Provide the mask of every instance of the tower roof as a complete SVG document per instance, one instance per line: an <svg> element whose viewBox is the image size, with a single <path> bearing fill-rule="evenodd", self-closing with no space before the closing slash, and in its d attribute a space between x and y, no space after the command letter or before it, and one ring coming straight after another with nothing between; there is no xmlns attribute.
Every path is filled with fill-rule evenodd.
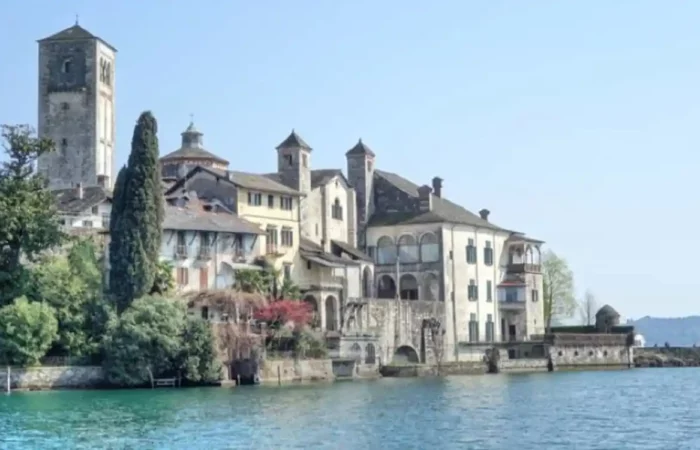
<svg viewBox="0 0 700 450"><path fill-rule="evenodd" d="M161 161L170 161L182 159L190 159L209 160L228 165L228 161L204 149L202 143L203 132L198 131L192 120L186 129L181 133L182 139L181 147L178 149L160 158Z"/></svg>
<svg viewBox="0 0 700 450"><path fill-rule="evenodd" d="M305 150L311 151L312 149L293 129L290 135L281 143L275 149L298 148L307 149Z"/></svg>
<svg viewBox="0 0 700 450"><path fill-rule="evenodd" d="M39 43L57 41L88 40L93 39L98 40L116 52L117 50L107 42L82 27L76 22L76 24L61 31L39 40Z"/></svg>
<svg viewBox="0 0 700 450"><path fill-rule="evenodd" d="M352 148L346 152L346 155L368 155L374 157L376 156L374 152L367 146L363 142L361 138L360 138L357 144Z"/></svg>

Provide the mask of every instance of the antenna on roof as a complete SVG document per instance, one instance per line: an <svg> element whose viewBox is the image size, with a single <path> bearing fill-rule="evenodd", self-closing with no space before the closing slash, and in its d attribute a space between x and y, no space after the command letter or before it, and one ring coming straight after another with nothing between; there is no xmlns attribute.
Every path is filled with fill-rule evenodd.
<svg viewBox="0 0 700 450"><path fill-rule="evenodd" d="M193 123L194 121L194 114L192 113L190 113L190 122Z"/></svg>
<svg viewBox="0 0 700 450"><path fill-rule="evenodd" d="M75 16L75 25L78 26L79 24L79 16L77 13Z"/></svg>

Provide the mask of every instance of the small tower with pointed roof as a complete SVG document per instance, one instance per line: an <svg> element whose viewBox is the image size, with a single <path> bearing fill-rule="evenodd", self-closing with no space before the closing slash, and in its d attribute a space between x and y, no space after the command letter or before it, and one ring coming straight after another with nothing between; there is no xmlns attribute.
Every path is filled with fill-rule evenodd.
<svg viewBox="0 0 700 450"><path fill-rule="evenodd" d="M200 166L218 170L227 170L229 163L228 161L206 150L203 145L203 133L198 130L193 121L191 121L187 128L181 134L181 146L176 150L160 158L162 176L165 178L179 178L196 166Z"/></svg>
<svg viewBox="0 0 700 450"><path fill-rule="evenodd" d="M278 168L277 172L281 179L282 183L293 189L298 190L306 195L300 198L300 215L301 223L307 223L306 219L308 214L308 202L305 198L311 193L311 163L310 159L312 149L293 129L288 137L276 147L278 155ZM302 234L308 237L308 230L302 228Z"/></svg>
<svg viewBox="0 0 700 450"><path fill-rule="evenodd" d="M347 175L349 183L356 190L357 214L357 235L358 247L364 248L365 244L365 229L373 208L372 197L372 192L374 173L375 154L360 138L358 143L346 152L347 166Z"/></svg>
<svg viewBox="0 0 700 450"><path fill-rule="evenodd" d="M80 184L84 186L101 185L110 189L114 181L115 134L115 69L116 49L105 41L94 35L79 25L77 21L74 25L39 41L38 114L38 133L40 137L53 139L57 151L42 156L38 162L38 171L48 178L49 188L68 188Z"/></svg>

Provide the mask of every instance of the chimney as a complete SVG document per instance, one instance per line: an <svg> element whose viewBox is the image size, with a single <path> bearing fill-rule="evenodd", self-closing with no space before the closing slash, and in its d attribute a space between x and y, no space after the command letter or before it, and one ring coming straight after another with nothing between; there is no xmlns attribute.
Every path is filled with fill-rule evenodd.
<svg viewBox="0 0 700 450"><path fill-rule="evenodd" d="M83 199L84 197L84 193L83 184L80 182L78 182L76 186L77 194L78 199Z"/></svg>
<svg viewBox="0 0 700 450"><path fill-rule="evenodd" d="M109 176L105 175L99 175L97 176L97 180L98 186L99 186L105 189L109 187Z"/></svg>
<svg viewBox="0 0 700 450"><path fill-rule="evenodd" d="M427 212L432 210L432 187L425 185L418 188L419 200L419 207L421 212Z"/></svg>
<svg viewBox="0 0 700 450"><path fill-rule="evenodd" d="M488 221L488 219L490 212L488 209L483 209L479 211L480 218L486 221Z"/></svg>
<svg viewBox="0 0 700 450"><path fill-rule="evenodd" d="M442 185L443 179L437 176L432 179L432 181L433 191L436 197L441 197Z"/></svg>

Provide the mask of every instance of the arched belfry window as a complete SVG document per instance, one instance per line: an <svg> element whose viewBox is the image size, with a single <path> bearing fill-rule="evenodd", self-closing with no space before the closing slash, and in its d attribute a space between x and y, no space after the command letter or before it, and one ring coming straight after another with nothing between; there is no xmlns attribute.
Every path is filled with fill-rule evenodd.
<svg viewBox="0 0 700 450"><path fill-rule="evenodd" d="M343 218L343 208L340 202L339 198L336 198L333 205L332 206L332 217L333 219L342 220Z"/></svg>
<svg viewBox="0 0 700 450"><path fill-rule="evenodd" d="M72 68L72 61L69 59L67 59L63 61L62 68L62 72L65 73L70 73Z"/></svg>

